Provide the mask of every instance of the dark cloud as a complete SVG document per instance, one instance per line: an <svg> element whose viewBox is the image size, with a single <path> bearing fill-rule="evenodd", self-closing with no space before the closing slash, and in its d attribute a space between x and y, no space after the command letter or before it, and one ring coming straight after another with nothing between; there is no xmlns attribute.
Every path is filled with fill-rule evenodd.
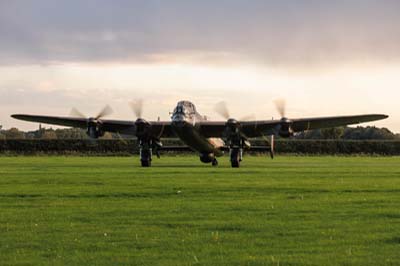
<svg viewBox="0 0 400 266"><path fill-rule="evenodd" d="M340 0L336 1L298 0L271 1L259 0L247 1L243 0L197 1L181 0L157 1L153 0L133 1L81 0L59 1L52 0L28 1L17 0L13 1L0 0L0 64L15 64L63 62L146 62L188 53L206 60L222 58L226 60L232 58L271 64L301 64L352 61L379 60L384 61L400 59L400 17L398 13L400 9L400 2L392 0Z"/></svg>

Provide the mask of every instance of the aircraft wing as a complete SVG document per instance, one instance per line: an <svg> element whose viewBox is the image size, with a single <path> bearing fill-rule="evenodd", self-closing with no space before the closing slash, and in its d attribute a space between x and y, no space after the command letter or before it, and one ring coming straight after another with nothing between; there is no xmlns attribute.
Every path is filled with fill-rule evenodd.
<svg viewBox="0 0 400 266"><path fill-rule="evenodd" d="M241 131L245 136L250 138L254 137L258 137L269 134L269 133L273 134L273 130L280 124L280 120L267 120L263 121L240 121L240 125ZM203 122L198 122L199 130L202 135L209 138L214 137L222 138L226 129L226 121L219 122L205 121L201 121Z"/></svg>
<svg viewBox="0 0 400 266"><path fill-rule="evenodd" d="M299 132L316 129L337 127L356 124L384 119L388 117L387 115L373 114L368 115L344 116L322 117L308 118L294 119L290 119L291 128L295 132ZM280 126L281 122L280 120L261 120L257 121L240 121L240 125L241 131L245 136L250 138L255 137L259 137L264 135L277 134L276 129ZM213 122L205 121L203 122L199 122L199 127L201 134L207 137L223 137L226 126L226 122Z"/></svg>
<svg viewBox="0 0 400 266"><path fill-rule="evenodd" d="M358 124L368 122L380 120L388 118L388 115L376 114L370 114L366 115L346 116L323 117L315 118L292 119L293 124L292 127L295 132L301 132L301 131L317 129L338 127L342 126Z"/></svg>
<svg viewBox="0 0 400 266"><path fill-rule="evenodd" d="M11 115L11 117L16 119L25 121L42 123L47 124L63 126L72 127L82 128L86 128L87 126L87 119L81 118L64 117L46 116L33 115L17 114L13 114L15 115Z"/></svg>
<svg viewBox="0 0 400 266"><path fill-rule="evenodd" d="M48 116L32 115L16 114L11 116L16 119L27 121L61 126L72 127L87 129L88 123L88 119L84 118L68 117ZM135 122L133 121L116 120L100 119L102 130L109 132L135 136L136 130ZM172 130L169 122L164 122L160 121L154 122L149 121L151 129L153 136L160 137L173 137L175 136Z"/></svg>
<svg viewBox="0 0 400 266"><path fill-rule="evenodd" d="M388 117L387 115L372 114L372 115L343 116L295 119L290 120L291 129L295 132L323 128L328 128L356 124L384 119ZM88 121L86 118L64 117L49 116L27 115L12 115L13 118L21 120L48 124L86 129L88 125ZM249 138L272 134L277 134L276 130L281 123L281 120L261 120L257 121L240 121L241 132ZM100 119L103 131L135 136L136 132L135 121L111 120ZM226 127L226 122L222 121L218 122L210 121L201 121L196 124L201 135L205 137L223 137ZM152 135L158 138L176 137L171 126L171 122L167 121L149 121Z"/></svg>

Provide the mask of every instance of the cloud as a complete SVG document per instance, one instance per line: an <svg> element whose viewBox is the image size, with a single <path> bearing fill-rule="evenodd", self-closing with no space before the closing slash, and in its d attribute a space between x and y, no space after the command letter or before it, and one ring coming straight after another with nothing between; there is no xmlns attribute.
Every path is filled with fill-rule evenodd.
<svg viewBox="0 0 400 266"><path fill-rule="evenodd" d="M400 30L400 0L339 0L335 1L303 0L270 1L266 0L202 0L114 0L40 0L0 0L0 121L6 126L17 125L22 127L26 125L10 119L9 114L19 112L47 114L67 114L73 105L89 115L93 115L106 103L112 104L120 118L128 119L133 116L127 105L128 99L141 98L148 100L145 114L154 120L160 114L164 120L179 99L193 100L203 114L213 115L212 105L221 99L229 102L235 115L262 112L261 118L269 118L276 113L272 105L273 98L282 95L291 99L292 115L308 116L368 112L398 113L397 106ZM393 117L393 127L399 131L399 121ZM293 66L297 71L290 71Z"/></svg>
<svg viewBox="0 0 400 266"><path fill-rule="evenodd" d="M20 113L58 115L67 115L73 106L92 117L106 104L110 104L116 110L112 117L120 119L135 119L128 105L129 100L140 98L145 100L144 118L154 120L159 116L164 120L170 120L168 112L172 110L178 100L189 100L195 103L200 113L209 116L212 120L221 119L213 110L214 104L222 100L228 102L233 116L240 117L254 113L258 119L267 119L278 116L273 104L274 99L283 97L288 100L288 116L293 118L297 117L343 115L369 113L387 113L392 117L375 125L388 126L393 130L399 131L398 106L400 79L398 74L400 67L375 67L368 69L345 68L317 73L287 73L287 71L267 70L256 67L230 68L215 67L165 66L146 65L138 66L86 66L65 65L61 66L46 66L6 67L0 68L0 123L6 127L17 126L24 129L31 128L34 124L16 121L8 117L14 113Z"/></svg>
<svg viewBox="0 0 400 266"><path fill-rule="evenodd" d="M43 64L69 62L118 62L137 63L173 60L211 62L215 61L228 62L246 62L279 65L330 64L343 62L388 61L398 61L400 57L398 46L400 39L400 17L398 13L400 2L392 0L377 1L371 0L330 1L302 0L267 1L263 0L246 1L242 0L200 1L175 0L165 1L158 0L134 1L79 0L63 1L44 0L40 1L27 1L0 1L0 64Z"/></svg>

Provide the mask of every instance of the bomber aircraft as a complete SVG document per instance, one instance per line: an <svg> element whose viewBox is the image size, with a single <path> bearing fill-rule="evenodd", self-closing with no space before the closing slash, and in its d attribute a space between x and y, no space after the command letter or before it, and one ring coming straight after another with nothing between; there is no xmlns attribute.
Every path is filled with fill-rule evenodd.
<svg viewBox="0 0 400 266"><path fill-rule="evenodd" d="M16 119L34 122L85 129L89 137L96 139L108 132L137 137L139 145L141 166L146 167L151 166L153 152L159 157L159 150L163 148L160 138L179 138L192 150L198 153L202 163L210 163L214 166L218 165L217 157L222 156L225 150L229 151L229 156L232 167L238 167L243 158L243 150L252 148L249 139L268 136L268 149L272 158L274 154L274 136L279 136L283 138L289 138L295 133L313 129L330 128L379 120L387 118L387 115L379 114L374 114L291 119L285 116L284 101L277 102L277 108L282 118L269 120L252 120L245 119L237 120L231 117L226 106L223 102L216 105L216 111L227 120L223 121L208 121L206 117L199 114L191 101L179 101L171 115L171 121L148 121L142 118L142 101L135 101L131 105L138 119L129 121L102 119L113 111L107 105L97 116L87 118L74 108L72 117L67 117L15 114L11 116Z"/></svg>

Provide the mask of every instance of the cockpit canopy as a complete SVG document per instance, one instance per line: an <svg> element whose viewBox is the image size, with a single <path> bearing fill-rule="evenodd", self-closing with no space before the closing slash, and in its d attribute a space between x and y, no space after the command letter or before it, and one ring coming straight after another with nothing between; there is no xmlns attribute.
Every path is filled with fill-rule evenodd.
<svg viewBox="0 0 400 266"><path fill-rule="evenodd" d="M188 115L196 113L196 109L193 103L192 103L188 101L180 101L179 103L178 101L176 108L175 108L173 113L176 114L181 114Z"/></svg>

